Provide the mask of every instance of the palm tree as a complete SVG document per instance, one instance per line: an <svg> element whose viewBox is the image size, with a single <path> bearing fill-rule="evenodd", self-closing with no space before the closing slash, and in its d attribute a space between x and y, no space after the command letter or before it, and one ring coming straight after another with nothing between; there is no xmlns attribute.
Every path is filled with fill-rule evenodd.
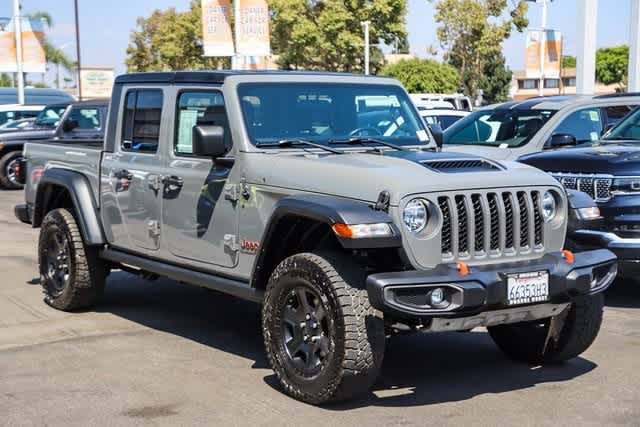
<svg viewBox="0 0 640 427"><path fill-rule="evenodd" d="M56 80L58 88L60 88L61 76L61 68L72 73L75 69L76 63L71 59L68 56L62 49L59 49L49 42L45 37L43 41L43 47L47 63L50 63L56 66ZM37 11L26 16L32 20L40 20L50 29L53 25L53 21L51 16L48 12L42 11Z"/></svg>

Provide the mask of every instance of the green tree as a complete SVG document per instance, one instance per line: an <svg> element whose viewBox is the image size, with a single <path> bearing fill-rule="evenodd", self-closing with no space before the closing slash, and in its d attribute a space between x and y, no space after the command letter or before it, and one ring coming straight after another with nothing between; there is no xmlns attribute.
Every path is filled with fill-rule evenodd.
<svg viewBox="0 0 640 427"><path fill-rule="evenodd" d="M370 67L374 74L384 65L384 58L377 44L383 42L388 45L404 48L407 46L406 37L405 18L407 7L407 0L328 0L320 1L298 0L268 0L271 11L271 39L273 52L278 55L278 63L282 68L356 72L361 72L364 67L364 33L361 23L367 20L371 21L370 29L371 53Z"/></svg>
<svg viewBox="0 0 640 427"><path fill-rule="evenodd" d="M440 63L434 60L428 60L412 59L410 60L402 60L395 64L387 65L381 70L380 75L393 77L399 80L410 93L449 93L458 91L460 83L460 76L457 70L453 67L449 65Z"/></svg>
<svg viewBox="0 0 640 427"><path fill-rule="evenodd" d="M201 4L200 0L192 0L188 12L178 12L174 7L163 11L155 9L148 18L138 18L137 27L131 34L127 53L126 64L130 72L158 71L194 69L209 69L228 64L230 58L214 58L204 57L202 45Z"/></svg>
<svg viewBox="0 0 640 427"><path fill-rule="evenodd" d="M625 45L615 47L601 48L596 51L596 79L606 85L613 84L618 84L618 91L624 91L627 85L629 56L629 47Z"/></svg>
<svg viewBox="0 0 640 427"><path fill-rule="evenodd" d="M577 60L575 56L568 56L568 55L562 57L562 61L561 65L563 69L570 68L576 68L577 64Z"/></svg>
<svg viewBox="0 0 640 427"><path fill-rule="evenodd" d="M513 0L449 0L428 0L435 3L435 19L440 25L437 30L437 34L442 47L445 51L445 59L460 70L464 92L470 96L475 96L483 79L486 64L501 51L501 43L509 37L513 28L521 31L529 24L526 15L528 7L525 2ZM508 17L504 15L508 9Z"/></svg>
<svg viewBox="0 0 640 427"><path fill-rule="evenodd" d="M0 75L0 87L11 87L13 84L13 82L11 78L8 74L3 73L1 74Z"/></svg>
<svg viewBox="0 0 640 427"><path fill-rule="evenodd" d="M483 96L484 100L491 103L503 102L509 100L509 95L513 73L508 69L504 55L499 51L486 60L483 70L483 75L479 83L479 88L483 90Z"/></svg>

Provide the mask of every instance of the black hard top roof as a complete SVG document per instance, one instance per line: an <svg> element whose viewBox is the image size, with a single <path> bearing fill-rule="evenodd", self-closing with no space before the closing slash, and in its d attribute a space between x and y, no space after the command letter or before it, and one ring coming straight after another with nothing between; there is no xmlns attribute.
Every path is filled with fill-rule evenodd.
<svg viewBox="0 0 640 427"><path fill-rule="evenodd" d="M284 70L264 71L242 70L217 70L213 71L189 71L167 72L131 73L118 76L115 81L116 84L135 83L223 83L225 79L230 76L240 75L295 76L342 76L375 77L358 74L330 72L308 71L288 71Z"/></svg>
<svg viewBox="0 0 640 427"><path fill-rule="evenodd" d="M499 109L529 109L539 104L544 103L559 103L568 101L572 99L576 99L576 96L568 95L561 95L557 96L551 96L535 97L524 100L518 101L512 101L503 103L496 107Z"/></svg>
<svg viewBox="0 0 640 427"><path fill-rule="evenodd" d="M79 106L104 106L109 107L109 100L87 100L86 101L60 102L47 104L46 108L54 108L56 107L65 108L70 105Z"/></svg>

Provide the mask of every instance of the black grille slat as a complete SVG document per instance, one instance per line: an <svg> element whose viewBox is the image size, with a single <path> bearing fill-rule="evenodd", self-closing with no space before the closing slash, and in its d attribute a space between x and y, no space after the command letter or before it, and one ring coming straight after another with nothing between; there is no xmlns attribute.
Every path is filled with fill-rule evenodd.
<svg viewBox="0 0 640 427"><path fill-rule="evenodd" d="M485 238L484 229L484 224L485 222L481 196L475 193L472 197L472 201L474 217L475 231L475 241L474 250L477 252L484 252L484 242Z"/></svg>
<svg viewBox="0 0 640 427"><path fill-rule="evenodd" d="M531 193L534 209L534 225L535 223L534 232L534 241L535 245L541 245L543 240L543 230L542 232L543 223L541 211L541 203L540 196L539 192L533 192Z"/></svg>
<svg viewBox="0 0 640 427"><path fill-rule="evenodd" d="M499 248L500 241L499 237L500 233L499 226L499 209L498 204L497 195L492 193L488 195L489 208L490 212L490 250L498 250Z"/></svg>
<svg viewBox="0 0 640 427"><path fill-rule="evenodd" d="M526 193L522 192L518 192L517 194L519 209L520 207L520 247L525 248L529 246L529 220L528 207L526 199Z"/></svg>
<svg viewBox="0 0 640 427"><path fill-rule="evenodd" d="M505 249L511 249L515 248L514 241L514 211L510 193L502 193L505 212Z"/></svg>
<svg viewBox="0 0 640 427"><path fill-rule="evenodd" d="M442 253L448 256L452 255L452 233L451 214L447 197L440 197L438 200L438 204L441 211L443 219L443 223L441 235L442 241L441 247Z"/></svg>
<svg viewBox="0 0 640 427"><path fill-rule="evenodd" d="M469 253L468 216L466 207L465 196L455 196L456 208L458 215L458 249L459 253Z"/></svg>

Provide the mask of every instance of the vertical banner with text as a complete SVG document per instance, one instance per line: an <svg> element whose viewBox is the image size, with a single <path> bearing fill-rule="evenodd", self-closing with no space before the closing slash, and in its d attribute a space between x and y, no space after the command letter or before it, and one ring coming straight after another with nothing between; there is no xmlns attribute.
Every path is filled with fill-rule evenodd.
<svg viewBox="0 0 640 427"><path fill-rule="evenodd" d="M46 73L46 59L43 46L44 34L44 30L42 22L36 20L22 19L22 39L23 71L26 73ZM0 72L17 72L17 66L15 28L12 20L0 33Z"/></svg>
<svg viewBox="0 0 640 427"><path fill-rule="evenodd" d="M211 57L230 56L234 56L234 47L231 26L231 4L230 0L202 0L202 15L204 56Z"/></svg>
<svg viewBox="0 0 640 427"><path fill-rule="evenodd" d="M271 55L270 46L269 19L269 12L266 0L235 0L240 2L240 13L235 22L238 26L236 45L238 54L245 56L267 56Z"/></svg>
<svg viewBox="0 0 640 427"><path fill-rule="evenodd" d="M553 30L546 30L545 44L544 49L544 74L546 78L559 78L560 72L560 65L562 46L562 36L560 32ZM542 31L538 30L532 30L527 33L525 63L526 78L540 78L540 49L543 48L542 43Z"/></svg>

